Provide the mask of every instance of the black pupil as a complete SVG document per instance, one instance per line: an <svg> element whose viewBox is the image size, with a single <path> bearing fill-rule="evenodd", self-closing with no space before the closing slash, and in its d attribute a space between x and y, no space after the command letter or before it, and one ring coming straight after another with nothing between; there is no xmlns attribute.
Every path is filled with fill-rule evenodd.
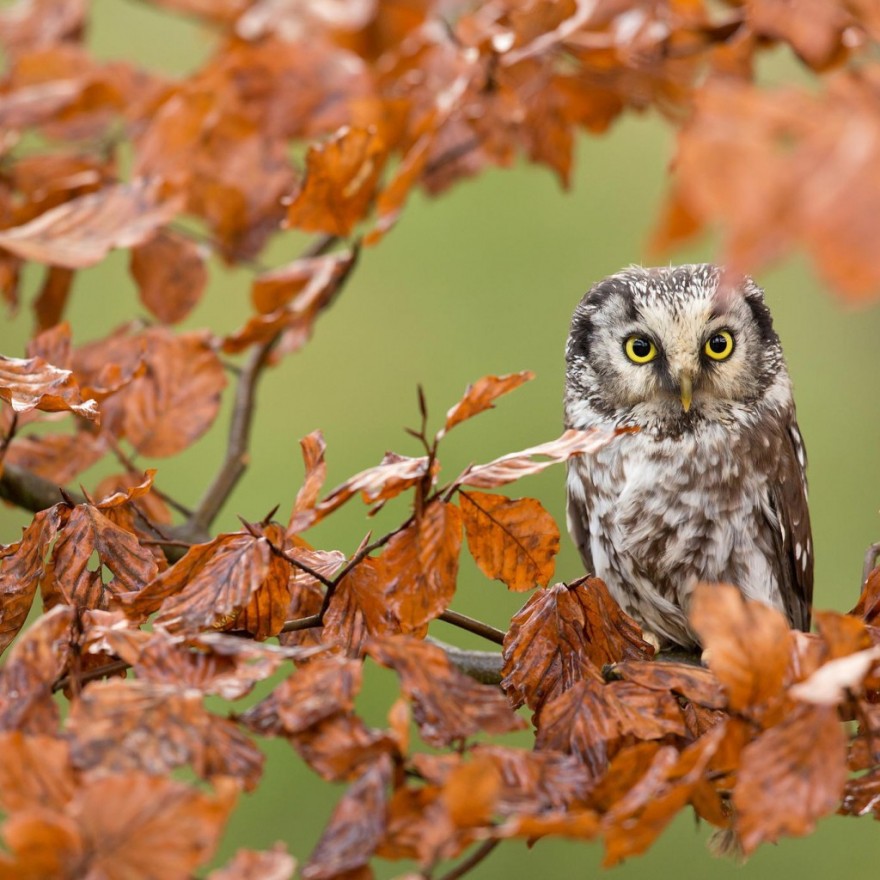
<svg viewBox="0 0 880 880"><path fill-rule="evenodd" d="M639 358L646 357L651 353L651 343L647 340L643 338L636 338L632 344L632 350L634 355Z"/></svg>
<svg viewBox="0 0 880 880"><path fill-rule="evenodd" d="M728 344L727 338L720 334L719 334L712 337L709 341L709 347L711 351L717 354L722 354L727 350Z"/></svg>

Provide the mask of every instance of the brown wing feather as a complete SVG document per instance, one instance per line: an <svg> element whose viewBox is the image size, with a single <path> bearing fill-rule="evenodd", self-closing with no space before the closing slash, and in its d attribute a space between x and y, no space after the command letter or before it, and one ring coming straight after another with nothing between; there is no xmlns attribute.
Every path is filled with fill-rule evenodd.
<svg viewBox="0 0 880 880"><path fill-rule="evenodd" d="M774 562L782 597L792 627L805 631L810 628L813 587L813 549L807 495L805 447L796 422L792 420L783 443L775 480L770 488L770 504L776 516L777 524L771 523L776 555Z"/></svg>

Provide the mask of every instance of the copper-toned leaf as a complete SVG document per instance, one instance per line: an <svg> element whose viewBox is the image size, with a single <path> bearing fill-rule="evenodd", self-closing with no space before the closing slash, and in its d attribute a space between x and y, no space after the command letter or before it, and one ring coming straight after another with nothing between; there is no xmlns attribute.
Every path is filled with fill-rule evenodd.
<svg viewBox="0 0 880 880"><path fill-rule="evenodd" d="M13 54L36 47L49 46L67 39L75 38L81 34L86 19L87 3L83 0L19 0L0 11L0 40L7 51Z"/></svg>
<svg viewBox="0 0 880 880"><path fill-rule="evenodd" d="M287 225L311 232L319 232L346 237L369 211L378 180L383 168L387 153L381 137L375 130L343 127L328 142L310 146L306 158L306 175L302 187L290 204L287 215Z"/></svg>
<svg viewBox="0 0 880 880"><path fill-rule="evenodd" d="M125 393L123 423L125 434L137 451L143 455L161 457L174 455L191 445L211 426L219 410L221 393L227 383L222 364L203 333L190 333L176 337L164 330L153 330L148 338L147 373L132 382Z"/></svg>
<svg viewBox="0 0 880 880"><path fill-rule="evenodd" d="M401 632L400 625L390 608L385 596L383 577L384 570L378 560L367 557L341 579L335 590L324 618L324 639L328 642L337 645L349 656L359 656L362 652L364 642L371 637Z"/></svg>
<svg viewBox="0 0 880 880"><path fill-rule="evenodd" d="M615 434L597 429L582 431L568 429L556 440L526 449L520 452L507 454L486 464L469 466L455 482L460 485L466 485L478 488L492 488L507 484L523 477L539 473L551 465L563 462L576 455L592 454L614 440ZM545 461L535 460L537 457L545 457Z"/></svg>
<svg viewBox="0 0 880 880"><path fill-rule="evenodd" d="M0 231L0 246L24 259L72 268L81 268L99 263L111 249L136 245L147 239L156 228L170 221L182 208L181 200L175 198L162 200L154 183L139 179L133 183L113 185L98 192L81 196L48 211L24 225Z"/></svg>
<svg viewBox="0 0 880 880"><path fill-rule="evenodd" d="M412 458L388 452L379 465L360 472L336 488L311 509L300 511L294 510L288 528L288 533L296 533L314 524L360 493L365 503L370 504L390 499L424 479L427 474L430 463L427 456Z"/></svg>
<svg viewBox="0 0 880 880"><path fill-rule="evenodd" d="M646 851L679 810L691 799L724 735L724 724L715 727L679 754L671 747L663 747L655 755L647 771L611 808L603 819L606 852L603 865L609 867L629 857ZM613 764L608 775L616 773Z"/></svg>
<svg viewBox="0 0 880 880"><path fill-rule="evenodd" d="M617 682L606 686L592 678L574 683L572 687L542 706L538 716L538 733L535 747L576 754L597 779L606 771L609 762L627 736L639 740L661 739L670 734L685 736L684 720L677 702L672 695L649 690L626 682Z"/></svg>
<svg viewBox="0 0 880 880"><path fill-rule="evenodd" d="M872 570L865 582L857 605L850 613L870 625L880 625L880 566Z"/></svg>
<svg viewBox="0 0 880 880"><path fill-rule="evenodd" d="M302 872L303 880L333 880L367 866L385 831L388 796L387 790L391 779L391 768L388 760L380 760L365 771L350 787L336 807L314 851Z"/></svg>
<svg viewBox="0 0 880 880"><path fill-rule="evenodd" d="M76 782L69 760L68 744L59 738L42 735L28 736L17 731L0 733L0 803L7 814L31 808L62 809L74 794Z"/></svg>
<svg viewBox="0 0 880 880"><path fill-rule="evenodd" d="M495 686L480 684L453 667L441 648L408 636L391 636L369 642L367 652L376 661L395 670L400 677L403 690L413 702L415 720L425 741L433 745L442 746L482 731L500 733L520 729L525 725L514 713L502 693Z"/></svg>
<svg viewBox="0 0 880 880"><path fill-rule="evenodd" d="M652 690L666 691L683 697L689 701L711 709L721 709L727 705L727 697L721 684L711 671L702 667L678 663L656 661L649 664L627 661L614 665L614 675Z"/></svg>
<svg viewBox="0 0 880 880"><path fill-rule="evenodd" d="M485 576L503 581L511 590L522 591L546 585L552 576L555 566L554 559L559 550L559 532L552 517L536 499L529 498L513 500L494 494L461 491L460 504L470 551Z"/></svg>
<svg viewBox="0 0 880 880"><path fill-rule="evenodd" d="M774 842L784 835L801 836L812 832L817 819L834 811L840 801L847 777L846 758L846 736L834 708L800 704L776 726L764 732L744 749L733 799L736 810L736 826L744 853L750 854L764 841Z"/></svg>
<svg viewBox="0 0 880 880"><path fill-rule="evenodd" d="M379 576L384 584L387 604L400 624L402 632L417 632L447 608L455 593L461 541L461 515L458 508L441 500L435 500L429 504L413 522L390 540L379 560Z"/></svg>
<svg viewBox="0 0 880 880"><path fill-rule="evenodd" d="M502 788L502 777L497 765L488 755L477 753L473 759L454 768L446 778L442 795L448 814L454 825L460 828L469 828L487 825L491 823Z"/></svg>
<svg viewBox="0 0 880 880"><path fill-rule="evenodd" d="M637 625L618 608L601 579L591 578L570 585L558 584L535 593L513 618L504 642L503 686L517 707L525 703L534 710L583 679L598 679L602 665L629 659L648 659L654 650L642 639Z"/></svg>
<svg viewBox="0 0 880 880"><path fill-rule="evenodd" d="M38 357L24 359L10 358L0 355L0 399L4 400L18 413L25 413L37 409L48 412L71 411L87 419L99 420L99 413L96 401L91 399L83 401L80 389L70 370L58 368Z"/></svg>
<svg viewBox="0 0 880 880"><path fill-rule="evenodd" d="M845 815L862 816L869 814L873 814L875 818L880 818L880 767L860 776L849 778L846 782L839 812Z"/></svg>
<svg viewBox="0 0 880 880"><path fill-rule="evenodd" d="M821 666L807 678L792 686L788 692L789 696L802 701L816 705L835 706L843 702L854 692L859 691L866 677L880 662L880 645L871 648L831 660Z"/></svg>
<svg viewBox="0 0 880 880"><path fill-rule="evenodd" d="M130 271L138 286L140 298L145 307L163 323L172 324L183 320L199 302L209 279L203 253L197 244L169 230L160 230L145 242L133 248L131 252Z"/></svg>
<svg viewBox="0 0 880 880"><path fill-rule="evenodd" d="M302 486L297 494L294 507L294 513L314 507L326 479L326 464L324 454L326 450L326 444L321 431L315 431L300 440L305 470L305 478Z"/></svg>
<svg viewBox="0 0 880 880"><path fill-rule="evenodd" d="M278 843L269 851L259 851L239 849L225 867L213 871L207 876L207 880L291 880L296 867L296 859L287 852L284 844Z"/></svg>
<svg viewBox="0 0 880 880"><path fill-rule="evenodd" d="M44 329L53 327L61 320L71 291L75 275L73 270L64 267L54 266L49 266L46 271L43 284L33 306L39 328Z"/></svg>
<svg viewBox="0 0 880 880"><path fill-rule="evenodd" d="M201 777L210 779L217 776L236 777L246 789L253 789L260 779L264 759L262 753L237 725L227 719L214 716L207 712L197 691L143 681L115 679L90 683L72 706L66 725L71 744L71 755L74 766L102 773L142 770L154 775L163 775L173 768L187 764ZM157 730L163 731L161 736L154 735Z"/></svg>
<svg viewBox="0 0 880 880"><path fill-rule="evenodd" d="M727 584L701 584L695 589L690 610L692 623L706 652L709 667L726 687L731 708L762 718L769 703L779 702L792 648L788 623L781 612L756 601L745 600L737 587Z"/></svg>
<svg viewBox="0 0 880 880"><path fill-rule="evenodd" d="M297 620L317 614L324 605L324 588L317 579L297 568L291 567L291 578L289 582L290 602L286 616L288 620ZM345 560L344 554L339 551L312 551L299 548L291 551L312 569L326 577L332 576ZM283 645L298 646L319 646L327 648L323 636L326 629L313 627L302 630L282 631L278 639ZM325 618L325 628L328 624L329 610Z"/></svg>
<svg viewBox="0 0 880 880"><path fill-rule="evenodd" d="M254 634L262 638L280 631L288 604L287 584L289 575L287 562L273 553L267 539L240 532L221 535L207 543L193 546L179 562L156 578L147 588L122 597L123 604L134 614L148 614L162 607L155 622L172 631L197 632L207 628L225 628L233 624L260 591L267 593L258 602L268 601L268 606L254 618L260 628Z"/></svg>
<svg viewBox="0 0 880 880"><path fill-rule="evenodd" d="M530 371L521 372L499 376L489 375L468 386L462 399L448 411L444 428L444 432L448 432L454 426L488 409L493 408L496 399L534 378L534 373Z"/></svg>
<svg viewBox="0 0 880 880"><path fill-rule="evenodd" d="M5 650L18 633L28 616L39 579L43 571L43 564L47 551L66 515L66 508L59 504L35 515L34 520L24 531L21 541L0 549L0 653Z"/></svg>

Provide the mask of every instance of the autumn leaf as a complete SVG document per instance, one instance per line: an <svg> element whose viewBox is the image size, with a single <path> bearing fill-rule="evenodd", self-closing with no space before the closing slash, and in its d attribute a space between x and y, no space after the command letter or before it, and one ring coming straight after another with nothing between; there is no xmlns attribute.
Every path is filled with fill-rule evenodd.
<svg viewBox="0 0 880 880"><path fill-rule="evenodd" d="M552 576L555 567L554 560L559 548L559 532L552 517L537 500L528 498L515 500L492 494L461 491L459 495L461 511L470 550L481 570L487 577L503 581L511 590L522 591L546 585Z"/></svg>
<svg viewBox="0 0 880 880"><path fill-rule="evenodd" d="M727 705L726 692L714 674L704 667L680 663L657 661L647 664L636 661L625 661L612 666L613 675L648 689L675 694L689 701L711 709L721 709Z"/></svg>
<svg viewBox="0 0 880 880"><path fill-rule="evenodd" d="M180 198L162 199L155 184L142 178L130 184L116 184L95 193L86 194L50 210L24 225L0 231L0 246L22 258L74 269L93 265L101 261L111 249L134 246L146 240L154 230L168 222L180 211L182 204Z"/></svg>
<svg viewBox="0 0 880 880"><path fill-rule="evenodd" d="M163 323L172 324L183 320L200 301L208 280L208 276L203 253L196 244L176 233L166 230L159 230L149 239L131 249L130 272L138 286L139 296L145 307Z"/></svg>
<svg viewBox="0 0 880 880"><path fill-rule="evenodd" d="M381 136L373 129L350 128L346 126L340 129L327 142L310 146L306 156L306 173L304 183L288 207L286 225L307 231L322 232L343 237L349 235L355 227L367 214L387 155Z"/></svg>
<svg viewBox="0 0 880 880"><path fill-rule="evenodd" d="M458 508L441 500L435 500L429 504L415 520L391 539L379 559L379 577L384 586L386 601L404 633L417 632L447 608L455 592L461 541L461 515Z"/></svg>
<svg viewBox="0 0 880 880"><path fill-rule="evenodd" d="M312 508L316 505L320 492L326 479L326 472L327 468L325 460L326 443L321 431L315 431L300 440L301 447L305 470L305 478L302 486L297 494L293 514Z"/></svg>
<svg viewBox="0 0 880 880"><path fill-rule="evenodd" d="M778 725L764 732L744 749L733 798L736 814L735 826L744 852L749 856L762 841L777 842L783 835L802 836L814 830L816 820L834 811L839 804L847 777L846 760L846 737L834 708L801 704L783 718Z"/></svg>
<svg viewBox="0 0 880 880"><path fill-rule="evenodd" d="M83 401L79 387L70 370L58 368L38 357L24 359L10 358L0 355L0 398L8 403L16 413L26 413L36 409L48 412L70 411L93 421L99 421L99 412L96 401L91 399Z"/></svg>
<svg viewBox="0 0 880 880"><path fill-rule="evenodd" d="M782 693L791 651L791 640L789 627L782 613L759 602L745 600L738 588L724 584L700 584L695 590L691 604L691 622L705 649L709 666L727 690L730 707L760 720L766 717L772 723Z"/></svg>
<svg viewBox="0 0 880 880"><path fill-rule="evenodd" d="M40 735L27 736L19 731L0 732L0 803L5 811L9 814L28 809L41 808L60 810L73 798L78 782L69 761L69 748L65 741L52 736Z"/></svg>
<svg viewBox="0 0 880 880"><path fill-rule="evenodd" d="M455 481L455 485L466 485L478 488L494 488L540 472L552 465L563 462L576 455L593 454L613 440L616 434L595 429L584 431L569 429L556 440L526 449L520 452L507 454L486 464L469 466ZM542 456L546 461L534 460Z"/></svg>
<svg viewBox="0 0 880 880"><path fill-rule="evenodd" d="M494 401L499 397L511 391L534 378L534 373L530 371L522 371L517 373L500 376L489 375L468 386L462 399L448 411L444 427L444 433L449 431L454 426L494 406Z"/></svg>
<svg viewBox="0 0 880 880"><path fill-rule="evenodd" d="M413 637L400 635L371 640L367 645L367 653L376 661L395 670L400 677L403 690L413 703L415 719L424 740L433 745L442 746L482 731L500 733L520 729L525 725L513 712L504 696L493 686L478 683L452 666L442 649Z"/></svg>
<svg viewBox="0 0 880 880"><path fill-rule="evenodd" d="M278 843L271 850L259 851L239 849L225 867L213 871L207 876L207 880L290 880L296 868L296 861L286 850L284 844Z"/></svg>
<svg viewBox="0 0 880 880"><path fill-rule="evenodd" d="M504 642L503 686L517 708L524 703L535 710L583 679L599 679L599 671L603 665L629 659L649 659L654 650L643 640L635 623L622 612L610 596L603 582L594 577L568 585L560 584L536 592L513 618Z"/></svg>

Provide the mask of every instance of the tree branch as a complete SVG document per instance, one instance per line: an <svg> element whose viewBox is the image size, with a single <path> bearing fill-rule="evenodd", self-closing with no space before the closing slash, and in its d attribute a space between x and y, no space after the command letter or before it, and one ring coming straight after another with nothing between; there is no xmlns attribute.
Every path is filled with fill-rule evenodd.
<svg viewBox="0 0 880 880"><path fill-rule="evenodd" d="M471 855L464 859L461 863L438 879L439 880L458 880L487 857L497 847L500 842L498 839L490 839L482 843Z"/></svg>
<svg viewBox="0 0 880 880"><path fill-rule="evenodd" d="M51 507L63 500L58 485L31 472L11 464L5 464L0 481L0 498L16 506L34 513ZM84 496L76 492L68 492L69 496L78 504L86 501Z"/></svg>
<svg viewBox="0 0 880 880"><path fill-rule="evenodd" d="M493 651L465 650L445 643L432 637L427 637L426 641L442 649L446 654L452 664L462 672L472 678L484 684L499 685L502 679L503 658L501 654Z"/></svg>
<svg viewBox="0 0 880 880"><path fill-rule="evenodd" d="M504 639L506 634L502 631L480 621L469 617L463 614L448 609L442 612L438 619L482 637L499 645L503 645Z"/></svg>

